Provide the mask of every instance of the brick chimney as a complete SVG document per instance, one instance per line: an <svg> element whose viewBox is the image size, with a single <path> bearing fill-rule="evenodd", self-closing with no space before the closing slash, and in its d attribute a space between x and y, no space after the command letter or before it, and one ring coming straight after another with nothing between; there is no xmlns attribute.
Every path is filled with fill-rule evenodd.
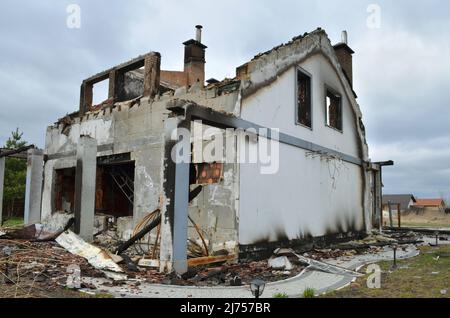
<svg viewBox="0 0 450 318"><path fill-rule="evenodd" d="M204 87L205 79L205 51L207 47L201 43L202 27L201 25L196 25L196 40L192 39L187 41L183 43L185 46L184 69L184 73L186 74L187 81L187 85L191 86L199 82Z"/></svg>
<svg viewBox="0 0 450 318"><path fill-rule="evenodd" d="M340 43L334 45L334 49L340 64L351 86L353 87L353 75L352 56L355 52L348 46L348 38L347 31L342 31L342 39Z"/></svg>

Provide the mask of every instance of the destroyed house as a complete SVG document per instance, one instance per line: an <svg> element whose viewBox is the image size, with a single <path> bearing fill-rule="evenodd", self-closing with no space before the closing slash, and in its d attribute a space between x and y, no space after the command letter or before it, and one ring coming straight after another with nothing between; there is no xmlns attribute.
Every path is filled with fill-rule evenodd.
<svg viewBox="0 0 450 318"><path fill-rule="evenodd" d="M142 243L149 243L162 271L186 272L189 259L193 264L198 256L228 255L228 259L244 257L245 252L316 238L367 233L379 219L381 208L381 167L370 163L361 112L353 89L352 66L352 49L348 46L345 32L341 43L333 46L324 30L318 29L256 56L252 60L237 68L235 78L219 81L212 79L205 85L206 46L201 41L201 26L197 26L197 37L184 43L184 71L160 70L161 54L152 52L102 72L81 82L80 109L47 128L44 161L44 177L41 216L43 220L75 214L75 232L88 241L106 227L114 227L122 241L126 241L147 224L160 218ZM109 81L108 100L93 106L93 86L103 81Z"/></svg>

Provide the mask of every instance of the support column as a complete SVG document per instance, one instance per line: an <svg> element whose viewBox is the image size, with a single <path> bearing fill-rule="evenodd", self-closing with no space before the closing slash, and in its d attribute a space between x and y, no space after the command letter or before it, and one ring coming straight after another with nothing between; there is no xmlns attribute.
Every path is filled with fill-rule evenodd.
<svg viewBox="0 0 450 318"><path fill-rule="evenodd" d="M24 222L25 225L29 225L41 222L41 208L42 196L43 174L43 167L44 161L43 154L43 150L37 149L29 149L27 153L28 156L27 161L27 169L26 186L25 199Z"/></svg>
<svg viewBox="0 0 450 318"><path fill-rule="evenodd" d="M3 219L2 221L3 211L3 199L4 183L5 165L6 158L5 157L1 157L3 158L0 158L0 226L2 225Z"/></svg>
<svg viewBox="0 0 450 318"><path fill-rule="evenodd" d="M375 174L375 187L376 191L375 200L375 222L374 226L379 228L380 233L382 229L383 215L382 193L381 168L380 167L380 170L376 171Z"/></svg>
<svg viewBox="0 0 450 318"><path fill-rule="evenodd" d="M81 136L77 147L76 164L75 197L75 232L82 238L88 242L93 241L94 229L95 201L96 179L96 173L97 163L96 159L97 153L97 144L96 140L88 136Z"/></svg>
<svg viewBox="0 0 450 318"><path fill-rule="evenodd" d="M174 212L173 249L173 267L178 274L183 274L188 271L187 260L188 221L189 191L189 179L191 155L190 130L190 120L185 120L177 127L179 128L178 135L181 140L178 142L172 157L175 158L175 177Z"/></svg>

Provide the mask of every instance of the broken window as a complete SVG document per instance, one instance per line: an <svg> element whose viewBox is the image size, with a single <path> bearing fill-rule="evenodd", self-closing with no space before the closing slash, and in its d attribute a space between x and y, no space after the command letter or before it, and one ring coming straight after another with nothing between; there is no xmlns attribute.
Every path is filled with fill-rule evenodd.
<svg viewBox="0 0 450 318"><path fill-rule="evenodd" d="M297 118L298 123L307 127L312 128L311 103L311 78L300 70L297 70Z"/></svg>
<svg viewBox="0 0 450 318"><path fill-rule="evenodd" d="M330 127L342 131L342 107L341 96L329 89L327 89L326 94L326 111L327 119L326 124Z"/></svg>

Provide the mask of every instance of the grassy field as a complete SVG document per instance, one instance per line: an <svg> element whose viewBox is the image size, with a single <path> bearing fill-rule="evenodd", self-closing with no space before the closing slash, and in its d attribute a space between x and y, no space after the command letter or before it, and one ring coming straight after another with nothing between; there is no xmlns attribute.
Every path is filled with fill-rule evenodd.
<svg viewBox="0 0 450 318"><path fill-rule="evenodd" d="M435 212L424 212L426 213L417 215L413 213L402 215L402 226L409 227L421 227L446 228L450 228L450 214L447 214ZM394 220L394 223L397 224L397 220Z"/></svg>
<svg viewBox="0 0 450 318"><path fill-rule="evenodd" d="M3 226L4 227L15 227L22 226L24 221L23 218L16 217L4 221Z"/></svg>
<svg viewBox="0 0 450 318"><path fill-rule="evenodd" d="M369 289L366 284L368 276L360 278L350 286L344 289L322 296L325 298L450 298L450 245L436 247L420 247L420 255L414 258L400 261L398 263L399 268L395 270L391 271L392 262L381 262L377 264L382 268L381 289ZM441 290L448 290L446 295L441 294ZM365 272L365 267L360 272Z"/></svg>

